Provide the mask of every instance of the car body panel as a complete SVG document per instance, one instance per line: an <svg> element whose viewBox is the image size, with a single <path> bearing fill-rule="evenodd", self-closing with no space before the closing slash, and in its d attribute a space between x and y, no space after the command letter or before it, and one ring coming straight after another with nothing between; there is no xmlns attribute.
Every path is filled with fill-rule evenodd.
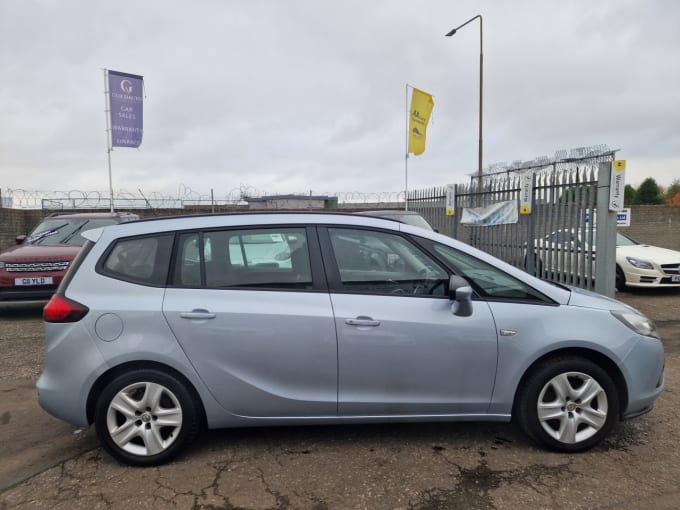
<svg viewBox="0 0 680 510"><path fill-rule="evenodd" d="M474 303L472 317L457 317L451 311L451 303L448 299L423 297L338 294L331 295L338 334L338 365L339 369L338 400L339 415L478 414L486 413L491 397L495 376L497 357L497 337L495 325L487 304L482 301ZM375 326L362 326L350 325L346 321L366 317L380 323Z"/></svg>
<svg viewBox="0 0 680 510"><path fill-rule="evenodd" d="M232 414L247 417L335 416L337 411L337 347L333 313L328 293L288 292L209 289L170 289L166 293L163 309L169 325L195 368L217 401ZM192 310L203 310L216 314L214 319L184 319L181 314Z"/></svg>

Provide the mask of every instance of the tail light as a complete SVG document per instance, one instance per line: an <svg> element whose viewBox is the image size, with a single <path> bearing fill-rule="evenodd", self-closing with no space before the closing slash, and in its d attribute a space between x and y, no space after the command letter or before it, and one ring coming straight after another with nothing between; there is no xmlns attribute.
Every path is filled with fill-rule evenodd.
<svg viewBox="0 0 680 510"><path fill-rule="evenodd" d="M90 311L87 307L77 302L60 295L55 294L45 306L43 310L43 319L45 322L60 323L65 323L76 322L82 319Z"/></svg>

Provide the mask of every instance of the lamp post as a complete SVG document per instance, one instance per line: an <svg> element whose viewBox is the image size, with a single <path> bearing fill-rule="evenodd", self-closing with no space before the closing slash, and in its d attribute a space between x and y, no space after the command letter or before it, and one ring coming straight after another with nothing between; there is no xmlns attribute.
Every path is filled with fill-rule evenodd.
<svg viewBox="0 0 680 510"><path fill-rule="evenodd" d="M453 29L444 36L449 37L453 36L457 31L478 18L480 22L480 42L479 65L479 131L478 154L478 172L479 186L480 192L482 185L483 149L483 139L482 135L483 131L483 21L481 15L477 15L467 21L459 26Z"/></svg>

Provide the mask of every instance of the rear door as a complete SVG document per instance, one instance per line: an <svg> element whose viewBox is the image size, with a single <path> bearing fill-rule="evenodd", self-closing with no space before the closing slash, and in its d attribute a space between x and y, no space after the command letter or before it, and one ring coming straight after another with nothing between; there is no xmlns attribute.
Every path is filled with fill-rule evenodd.
<svg viewBox="0 0 680 510"><path fill-rule="evenodd" d="M199 374L217 400L229 411L237 415L255 417L292 417L335 416L337 412L337 344L331 304L321 264L315 228L291 227L253 227L182 233L178 238L172 285L166 290L164 313L174 333Z"/></svg>

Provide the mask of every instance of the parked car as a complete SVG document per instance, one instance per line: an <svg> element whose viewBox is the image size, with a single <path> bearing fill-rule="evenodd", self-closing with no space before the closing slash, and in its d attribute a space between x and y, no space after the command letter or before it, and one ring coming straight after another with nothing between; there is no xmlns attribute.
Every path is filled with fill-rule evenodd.
<svg viewBox="0 0 680 510"><path fill-rule="evenodd" d="M397 210L371 210L369 211L364 211L355 213L357 214L391 219L429 230L434 230L424 217L415 211Z"/></svg>
<svg viewBox="0 0 680 510"><path fill-rule="evenodd" d="M204 428L276 425L411 421L516 421L529 436L552 450L578 452L598 444L619 420L649 412L664 386L664 352L653 323L639 312L618 301L589 292L543 281L454 239L403 223L351 214L275 213L197 216L146 220L83 232L87 242L44 311L47 362L37 384L40 405L52 415L80 427L94 424L102 444L117 460L135 465L154 465L171 459Z"/></svg>
<svg viewBox="0 0 680 510"><path fill-rule="evenodd" d="M619 290L623 290L626 286L637 287L680 287L680 252L664 248L657 247L641 243L617 232L616 251L617 272L616 277L616 285Z"/></svg>
<svg viewBox="0 0 680 510"><path fill-rule="evenodd" d="M17 246L0 252L0 300L18 300L47 299L53 294L74 258L85 241L81 234L86 230L138 219L137 214L121 213L81 213L52 215L44 219L28 236L22 235L16 237Z"/></svg>
<svg viewBox="0 0 680 510"><path fill-rule="evenodd" d="M617 231L616 238L616 289L623 290L627 287L680 287L680 252L641 243ZM589 260L594 262L595 256L596 230L573 229L556 231L535 242L536 260L540 270L551 271L568 271L580 274L592 274L592 267L584 272L582 268Z"/></svg>

